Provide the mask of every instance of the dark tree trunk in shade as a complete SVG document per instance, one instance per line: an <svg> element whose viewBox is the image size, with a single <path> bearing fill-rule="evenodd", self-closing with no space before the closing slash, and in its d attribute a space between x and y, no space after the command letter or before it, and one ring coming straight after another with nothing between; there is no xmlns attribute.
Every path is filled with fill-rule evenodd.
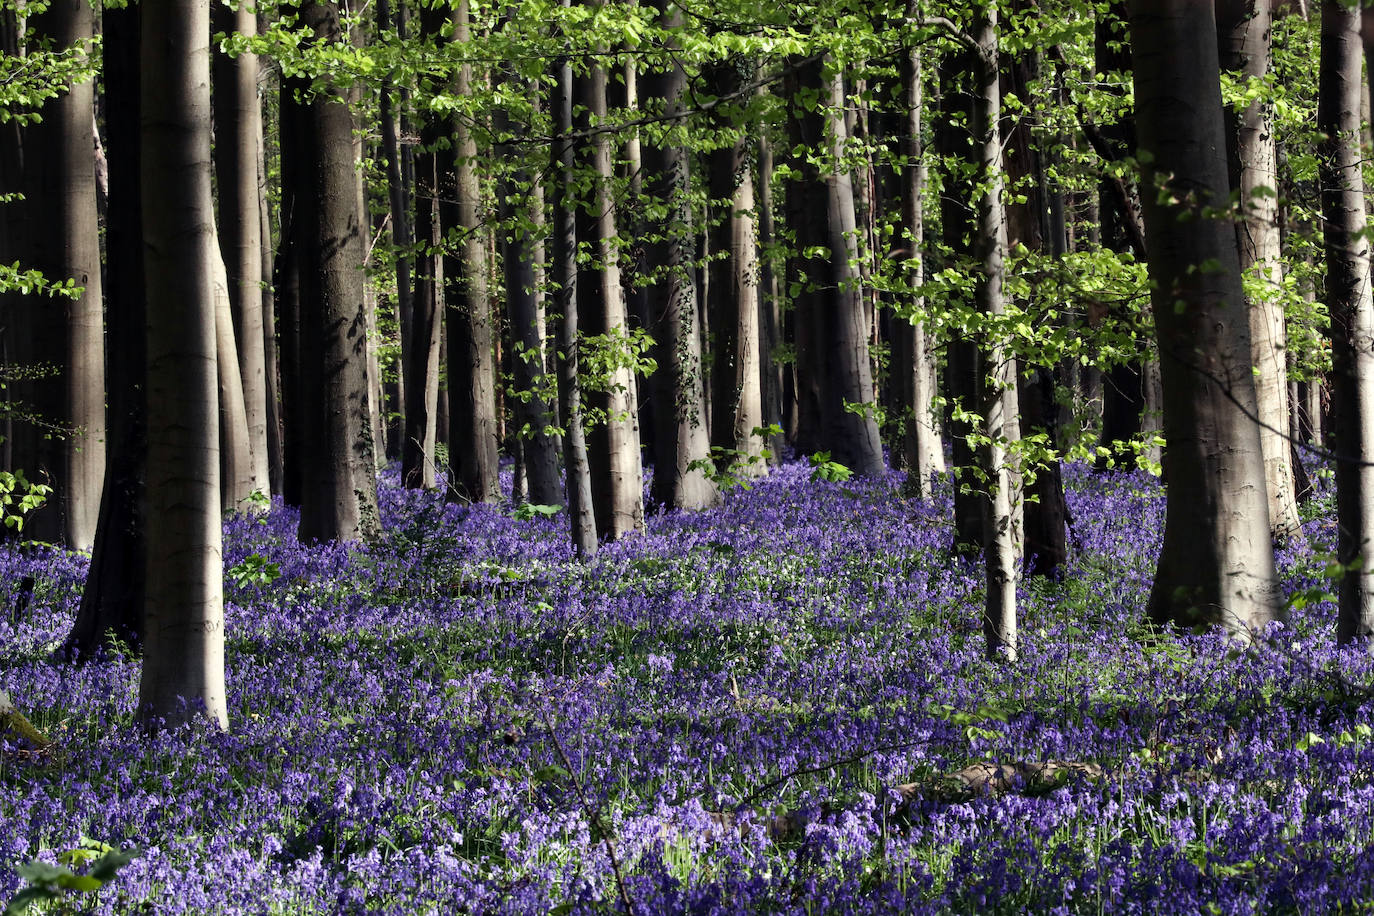
<svg viewBox="0 0 1374 916"><path fill-rule="evenodd" d="M303 542L354 540L376 525L376 481L371 419L368 407L366 324L361 270L365 244L357 201L352 141L353 121L346 88L317 92L304 109L303 163L313 163L296 203L300 212L295 234L299 245L300 351L305 426L311 461L302 496L299 536ZM314 1L302 7L302 21L320 42L343 40L336 3Z"/></svg>
<svg viewBox="0 0 1374 916"><path fill-rule="evenodd" d="M556 345L560 408L564 430L565 489L572 542L579 558L588 559L598 550L597 528L592 500L591 477L583 419L579 369L579 332L576 202L572 186L576 149L571 136L573 129L573 71L568 59L556 61L556 80L551 95L551 111L554 130L550 167L553 217L549 277L554 294L552 319L556 322ZM565 10L571 0L560 0Z"/></svg>
<svg viewBox="0 0 1374 916"><path fill-rule="evenodd" d="M511 340L515 343L508 359L516 390L531 393L530 398L513 398L517 429L524 429L517 438L519 459L524 471L526 500L537 505L565 505L559 471L558 439L549 427L556 426L556 418L547 394L550 380L545 370L545 352L539 298L541 294L535 274L536 242L527 231L520 229L513 232L505 241L502 264ZM532 176L523 165L505 179L500 194L502 224L510 224L530 214L530 206L543 206L532 194L527 197L521 189L529 186ZM522 152L516 145L524 137L516 136L516 143L504 145L499 154L508 161L519 162ZM498 131L522 131L519 125L507 122L498 126ZM524 91L524 83L516 83Z"/></svg>
<svg viewBox="0 0 1374 916"><path fill-rule="evenodd" d="M951 454L954 488L954 551L968 560L976 558L982 541L982 506L973 472L975 457L970 438L974 431L971 422L954 418L954 404L976 413L978 398L977 385L979 358L977 341L970 335L958 334L947 341L945 362L946 418L951 434ZM977 65L973 55L961 52L940 69L940 119L935 132L936 151L942 159L966 161L973 157L973 138L968 128L972 102L967 83L967 74L974 72ZM963 195L949 193L940 195L941 227L944 242L957 261L971 256L970 242L974 228L974 211ZM946 183L954 179L943 176Z"/></svg>
<svg viewBox="0 0 1374 916"><path fill-rule="evenodd" d="M1269 537L1268 508L1258 431L1252 419L1256 409L1249 329L1234 230L1229 222L1201 211L1226 206L1229 190L1213 4L1194 0L1133 0L1129 5L1142 185L1173 191L1169 203L1154 194L1142 194L1154 314L1161 358L1168 492L1163 545L1149 602L1151 619L1187 626L1217 624L1242 637L1278 616L1274 560Z"/></svg>
<svg viewBox="0 0 1374 916"><path fill-rule="evenodd" d="M658 428L654 442L655 469L652 484L652 501L662 507L702 509L719 501L718 488L708 473L710 439L706 423L699 328L700 318L693 273L695 236L690 199L690 152L680 138L670 133L659 141L645 142L642 153L646 189L651 198L665 208L664 225L654 227L644 254L645 267L656 280L645 288L647 302L653 303L649 326L656 343L655 355L658 367L651 379ZM676 65L664 71L645 73L641 82L647 98L662 100L662 115L671 118L681 113L687 81L685 70ZM665 0L658 0L659 22L670 31L681 28L682 14Z"/></svg>
<svg viewBox="0 0 1374 916"><path fill-rule="evenodd" d="M1270 289L1282 284L1277 191L1279 185L1272 105L1258 98L1240 112L1228 109L1227 141L1232 193L1236 195L1244 217L1235 224L1241 271L1254 273ZM1282 539L1301 535L1301 520L1298 515L1290 442L1286 434L1289 411L1286 361L1287 339L1283 301L1278 295L1260 295L1248 303L1260 434L1271 523L1275 537ZM1269 72L1272 0L1217 0L1220 65L1241 82L1264 80Z"/></svg>
<svg viewBox="0 0 1374 916"><path fill-rule="evenodd" d="M409 250L414 243L413 195L414 177L413 157L410 147L401 145L410 93L389 79L382 82L379 94L379 117L383 153L385 157L392 240L398 251L395 258L396 298L396 315L401 332L402 350L407 349L415 295L413 278L414 256ZM386 457L392 460L401 458L405 433L405 371L403 366L395 373L396 379L385 383L386 399L391 406L387 421ZM378 0L377 12L379 30L394 30L399 40L405 40L408 23L406 3L398 3L394 15L389 0Z"/></svg>
<svg viewBox="0 0 1374 916"><path fill-rule="evenodd" d="M760 257L759 263L760 353L764 424L779 429L768 441L769 463L775 465L781 462L786 441L785 426L791 389L784 384L784 373L791 373L792 364L781 360L785 338L781 306L782 296L781 279L774 253L778 240L775 219L773 190L774 158L771 143L767 136L756 139L757 155L758 222Z"/></svg>
<svg viewBox="0 0 1374 916"><path fill-rule="evenodd" d="M443 267L449 408L448 450L452 476L447 493L461 502L496 502L501 498L498 473L498 421L491 303L488 299L486 237L482 222L476 172L477 146L465 119L457 118L450 123L451 148L442 158L440 219L444 237L457 237L459 249L445 254ZM461 44L468 40L469 20L467 0L459 0L453 14L453 40ZM470 96L473 78L470 65L460 66L455 91L459 97Z"/></svg>
<svg viewBox="0 0 1374 916"><path fill-rule="evenodd" d="M279 96L279 143L281 190L280 240L273 267L273 286L276 296L283 455L282 498L287 506L301 506L306 479L309 448L301 359L301 226L305 217L305 177L308 173L304 135L306 112L297 92L309 87L298 80L282 79Z"/></svg>
<svg viewBox="0 0 1374 916"><path fill-rule="evenodd" d="M11 461L33 481L50 485L53 490L45 506L27 515L24 536L81 550L91 548L96 532L105 464L105 376L100 255L93 125L94 79L86 79L41 106L42 119L19 128L21 160L17 174L0 176L0 193L22 191L24 199L0 205L0 218L6 220L9 248L0 258L39 270L50 283L71 280L84 290L77 297L7 294L8 355L22 371L11 387L29 415L12 419ZM86 0L56 0L28 17L26 28L30 41L49 39L54 50L71 49L77 57L87 52L93 26L92 7Z"/></svg>
<svg viewBox="0 0 1374 916"><path fill-rule="evenodd" d="M1010 193L1006 207L1008 246L1022 245L1031 252L1046 253L1047 189L1030 113L1020 112L1005 121L1004 161ZM1040 575L1054 575L1067 558L1066 506L1059 460L1055 458L1027 470L1024 491L1024 550L1027 571ZM1048 448L1056 450L1059 422L1054 371L1041 367L1031 367L1018 378L1018 393L1021 435L1044 435ZM1028 98L1038 67L1037 55L1026 53L1003 64L1003 79L1010 93L1019 98Z"/></svg>
<svg viewBox="0 0 1374 916"><path fill-rule="evenodd" d="M108 336L107 456L99 519L89 569L75 622L58 653L66 658L90 659L108 638L136 648L142 644L146 541L143 506L146 459L146 311L144 278L140 154L140 4L104 11L103 75L107 123L106 140L107 158L112 175L106 233L107 269L105 286Z"/></svg>
<svg viewBox="0 0 1374 916"><path fill-rule="evenodd" d="M614 369L587 401L600 414L587 435L596 523L600 537L611 541L638 532L643 528L642 472L638 431L636 379L633 372L624 366ZM611 139L607 133L597 133L579 143L584 168L594 176L590 206L579 210L577 236L589 246L594 263L582 266L578 282L579 311L584 335L600 335L610 346L622 346L629 331L618 258L617 217L612 185ZM606 117L606 71L594 66L587 74L574 77L575 108L580 109L579 129L584 130Z"/></svg>
<svg viewBox="0 0 1374 916"><path fill-rule="evenodd" d="M441 172L439 145L446 127L438 114L426 114L421 135L421 148L414 165L415 240L419 244L414 287L398 297L398 314L402 338L402 372L405 397L402 444L400 449L402 482L406 487L431 489L436 485L435 445L438 441L438 409L443 301L440 251L443 239L440 220ZM401 152L397 151L394 184L390 191L393 207L403 207L403 225L396 224L397 231L410 233L409 215ZM446 16L443 10L428 7L422 11L422 28L427 40L439 43ZM402 270L398 263L398 291Z"/></svg>
<svg viewBox="0 0 1374 916"><path fill-rule="evenodd" d="M1319 83L1318 131L1323 134L1319 162L1327 273L1326 291L1332 351L1331 392L1331 434L1335 461L1337 516L1337 560L1346 568L1339 581L1337 631L1338 644L1360 643L1364 649L1374 648L1374 493L1374 304L1371 300L1370 259L1360 139L1361 103L1366 88L1361 76L1361 13L1336 0L1324 0L1321 7L1321 59ZM1374 61L1374 28L1370 28L1364 50Z"/></svg>
<svg viewBox="0 0 1374 916"><path fill-rule="evenodd" d="M152 726L185 722L203 702L203 715L220 728L227 726L224 668L223 580L219 475L215 319L213 279L215 248L211 178L209 0L188 0L182 3L147 3L142 8L140 157L147 319L147 514L145 567L144 654L139 695L139 719Z"/></svg>
<svg viewBox="0 0 1374 916"><path fill-rule="evenodd" d="M258 92L259 62L256 54L243 53L232 59L220 51L213 52L212 64L215 138L214 160L218 198L218 236L224 264L247 440L247 477L254 489L269 489L268 414L265 344L263 326L262 249L258 160L261 114ZM237 10L219 2L212 6L212 28L216 31L253 37L257 30L257 19L249 4L240 4Z"/></svg>
<svg viewBox="0 0 1374 916"><path fill-rule="evenodd" d="M281 383L273 270L274 264L271 226L268 202L264 128L261 117L257 124L258 140L256 145L261 253L260 261L264 354L268 463L268 482L271 495L279 495L283 492L284 454L281 397Z"/></svg>

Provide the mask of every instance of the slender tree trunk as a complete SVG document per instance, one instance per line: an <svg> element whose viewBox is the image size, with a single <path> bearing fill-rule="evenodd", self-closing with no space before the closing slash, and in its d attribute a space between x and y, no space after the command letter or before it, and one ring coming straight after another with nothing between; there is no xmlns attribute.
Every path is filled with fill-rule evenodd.
<svg viewBox="0 0 1374 916"><path fill-rule="evenodd" d="M388 199L390 207L392 244L395 248L396 312L401 331L403 354L413 349L411 337L415 292L412 280L414 229L412 214L413 196L410 183L413 173L409 149L403 148L400 141L408 98L404 89L394 85L394 74L380 86L379 105L382 148L386 161ZM406 37L405 3L401 3L393 17L390 0L377 0L378 30L394 30L398 40L404 41ZM435 485L432 455L421 447L415 450L421 454L410 456L413 463L418 457L420 486L431 488ZM406 435L403 404L400 430L388 430L387 457L402 457ZM391 396L403 403L407 371L403 361L397 386ZM415 479L414 467L409 475L403 467L402 478L409 486ZM427 428L420 437L428 434Z"/></svg>
<svg viewBox="0 0 1374 916"><path fill-rule="evenodd" d="M908 475L907 492L924 499L932 495L933 476L946 470L938 422L933 406L936 393L936 367L924 324L918 314L907 318L900 315L894 318L892 370L897 376L898 407L901 413L903 463ZM912 304L919 314L925 305L915 291L924 283L923 253L924 216L922 199L926 178L921 136L922 94L922 71L919 49L904 50L900 59L902 112L899 140L902 159L900 174L901 227L906 264L905 279L912 290Z"/></svg>
<svg viewBox="0 0 1374 916"><path fill-rule="evenodd" d="M49 282L73 281L83 291L75 297L15 296L7 324L12 322L11 355L29 370L14 386L29 416L13 421L12 461L34 481L49 484L54 489L46 505L27 516L25 536L82 550L92 547L96 531L105 463L105 377L101 277L93 125L94 82L88 79L44 104L41 119L22 128L22 201L4 204L0 215L11 221L8 234L15 250L0 257L40 271ZM69 49L78 57L87 53L93 26L92 8L86 0L56 0L27 19L27 33L49 39L54 50Z"/></svg>
<svg viewBox="0 0 1374 916"><path fill-rule="evenodd" d="M147 517L157 521L146 529L145 651L139 697L140 717L149 725L181 723L198 714L197 702L213 724L227 728L223 650L224 646L213 263L215 245L211 186L209 0L147 3L142 8L141 100L142 106L141 175L147 303L147 372L148 394Z"/></svg>
<svg viewBox="0 0 1374 916"><path fill-rule="evenodd" d="M309 87L298 80L283 77L280 84L279 101L279 137L281 193L280 239L273 270L278 319L283 455L282 498L287 506L301 506L308 471L307 466L310 443L307 428L308 405L304 395L301 343L301 299L302 225L306 218L307 147L305 142L306 114L304 103L296 95Z"/></svg>
<svg viewBox="0 0 1374 916"><path fill-rule="evenodd" d="M1236 225L1241 270L1254 272L1270 289L1277 290L1282 280L1278 216L1276 148L1271 105L1258 98L1240 113L1228 113L1229 127L1227 133L1232 192L1237 194L1244 218ZM1289 410L1286 365L1287 338L1282 299L1276 295L1262 295L1248 303L1260 434L1271 523L1275 537L1282 539L1301 534L1290 455L1291 445L1286 435ZM1219 0L1216 7L1221 66L1241 80L1262 81L1269 70L1271 34L1271 0Z"/></svg>
<svg viewBox="0 0 1374 916"><path fill-rule="evenodd" d="M316 92L305 109L303 161L314 164L306 190L297 197L300 262L300 345L306 425L311 461L302 500L299 536L303 542L356 539L376 524L376 477L366 369L366 319L362 289L363 238L355 184L352 139L353 123L345 88ZM343 42L337 4L315 0L302 7L302 19L320 43Z"/></svg>
<svg viewBox="0 0 1374 916"><path fill-rule="evenodd" d="M774 171L772 146L767 136L758 136L755 141L757 146L759 257L759 283L761 390L763 397L763 422L784 431L789 391L784 381L784 373L791 373L791 362L785 363L778 358L783 354L784 330L781 308L782 294L775 253L777 242L772 184ZM769 463L775 465L781 462L786 441L785 432L777 432L769 441Z"/></svg>
<svg viewBox="0 0 1374 916"><path fill-rule="evenodd" d="M146 530L143 506L147 448L146 413L147 343L140 155L141 5L105 9L103 21L103 66L108 164L115 179L110 189L106 234L107 272L104 286L108 321L107 461L97 529L89 569L75 623L59 651L62 657L89 660L109 637L136 648L142 645L146 563Z"/></svg>
<svg viewBox="0 0 1374 916"><path fill-rule="evenodd" d="M1152 620L1186 625L1220 625L1242 637L1278 616L1266 493L1257 483L1264 479L1263 456L1253 418L1256 408L1248 322L1233 227L1204 208L1224 208L1229 191L1213 4L1194 0L1133 0L1129 5L1143 186L1173 191L1169 203L1154 193L1142 195L1155 320L1161 358L1168 490L1164 542L1148 607Z"/></svg>
<svg viewBox="0 0 1374 916"><path fill-rule="evenodd" d="M582 396L579 373L579 336L576 201L572 185L576 151L571 135L573 130L573 76L571 63L564 57L556 62L556 78L551 107L555 132L550 164L553 198L552 254L549 271L554 294L560 409L564 426L564 456L566 472L566 494L572 541L578 557L589 559L598 550L597 529L592 498L591 474L582 414ZM565 10L572 0L560 0Z"/></svg>
<svg viewBox="0 0 1374 916"><path fill-rule="evenodd" d="M459 253L444 257L448 395L451 413L448 446L454 480L450 480L449 495L463 502L495 502L501 500L498 472L498 425L491 303L488 298L486 247L476 175L477 147L467 123L460 118L453 120L450 131L454 143L449 155L443 157L445 175L452 176L454 183L442 196L439 213L445 238L458 234ZM454 41L461 44L468 40L469 16L466 0L460 0L453 13ZM472 76L470 64L460 66L455 91L459 97L471 96Z"/></svg>
<svg viewBox="0 0 1374 916"><path fill-rule="evenodd" d="M540 290L535 275L535 238L528 228L516 224L532 215L532 207L543 203L523 189L530 186L532 175L522 160L521 126L506 121L499 132L514 131L516 142L502 145L499 155L505 160L520 164L504 181L500 192L502 224L513 226L506 241L502 261L509 326L514 346L510 361L516 390L530 393L528 398L514 398L515 421L523 430L517 439L526 482L525 498L535 505L565 505L559 471L558 440L549 428L557 424L548 395L549 378L545 370L543 331L539 311ZM509 79L518 86L522 86L513 75Z"/></svg>
<svg viewBox="0 0 1374 916"><path fill-rule="evenodd" d="M281 397L281 384L273 268L271 223L269 214L264 129L261 117L257 123L256 161L257 167L261 255L260 262L262 297L262 323L264 350L266 413L266 428L268 480L271 494L279 495L283 493L284 451Z"/></svg>
<svg viewBox="0 0 1374 916"><path fill-rule="evenodd" d="M214 158L218 196L218 233L226 275L247 436L246 446L250 464L246 474L255 489L269 488L267 385L263 327L262 248L257 146L261 128L261 112L257 88L259 69L257 54L243 53L232 59L218 50L212 56L215 131ZM240 4L237 10L218 2L211 9L214 31L253 37L257 30L256 16L248 3Z"/></svg>
<svg viewBox="0 0 1374 916"><path fill-rule="evenodd" d="M212 261L212 289L214 298L220 435L219 440L221 507L224 512L231 512L239 508L243 501L260 489L250 444L250 431L234 331L230 290L225 266L220 251L218 238L215 238L215 249Z"/></svg>
<svg viewBox="0 0 1374 916"><path fill-rule="evenodd" d="M1318 130L1323 134L1319 162L1327 269L1326 291L1332 349L1331 405L1337 500L1337 560L1345 567L1338 586L1337 643L1374 646L1374 574L1374 373L1374 305L1371 301L1370 260L1362 169L1360 101L1365 92L1361 74L1361 12L1336 0L1324 0L1321 7L1321 58L1319 87ZM1374 52L1374 41L1364 47ZM1364 33L1374 38L1374 28Z"/></svg>
<svg viewBox="0 0 1374 916"><path fill-rule="evenodd" d="M589 400L599 415L588 436L595 515L599 536L612 541L643 529L642 472L638 432L636 379L631 369L618 365ZM596 264L582 268L578 286L579 308L586 329L602 337L606 346L622 348L627 345L628 323L619 265L610 136L599 132L583 143L584 164L594 176L591 212L579 211L578 237L591 245ZM594 65L588 74L574 78L575 102L583 113L578 126L584 130L606 118L606 71Z"/></svg>
<svg viewBox="0 0 1374 916"><path fill-rule="evenodd" d="M706 424L699 330L699 311L692 271L695 257L690 190L690 154L682 137L670 133L658 142L650 141L642 149L648 195L665 210L664 224L654 228L645 252L645 267L656 280L645 289L647 302L655 303L650 318L658 368L651 378L658 429L655 438L655 471L652 484L652 501L661 506L700 510L719 501L718 490L708 471L710 441ZM682 66L674 64L664 71L646 73L643 82L647 98L664 100L662 114L671 120L682 112L687 78ZM681 11L666 0L656 0L661 25L672 33L682 27Z"/></svg>

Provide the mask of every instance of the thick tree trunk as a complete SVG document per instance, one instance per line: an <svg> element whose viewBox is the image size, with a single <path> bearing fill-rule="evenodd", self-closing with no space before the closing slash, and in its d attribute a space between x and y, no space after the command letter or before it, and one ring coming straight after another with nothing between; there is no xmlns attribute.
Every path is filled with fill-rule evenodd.
<svg viewBox="0 0 1374 916"><path fill-rule="evenodd" d="M579 336L576 201L572 186L576 148L571 136L573 129L573 77L571 65L567 59L560 59L555 67L556 81L551 101L555 138L551 148L551 170L553 195L552 255L549 270L553 296L560 408L564 429L565 488L572 541L577 555L583 559L590 558L598 550L597 529L592 499L591 475L582 410L582 396L579 372ZM560 0L565 10L572 0Z"/></svg>
<svg viewBox="0 0 1374 916"><path fill-rule="evenodd" d="M1232 192L1237 194L1244 218L1236 226L1241 271L1253 271L1269 290L1277 291L1282 281L1278 217L1276 145L1271 105L1258 98L1240 113L1229 112L1227 137ZM1261 295L1248 304L1260 434L1271 523L1275 537L1282 539L1301 534L1291 461L1291 445L1286 435L1289 411L1286 363L1287 337L1282 299L1276 295ZM1221 66L1240 80L1263 81L1269 69L1271 33L1271 0L1219 0L1216 7Z"/></svg>
<svg viewBox="0 0 1374 916"><path fill-rule="evenodd" d="M106 235L107 269L105 288L108 336L107 459L99 519L89 569L75 623L59 651L64 658L91 659L108 638L136 648L142 645L146 563L146 533L143 504L147 449L146 424L147 335L143 251L140 145L140 4L105 10L103 21L103 69L107 124L106 141L108 164L114 179L110 192Z"/></svg>
<svg viewBox="0 0 1374 916"><path fill-rule="evenodd" d="M22 127L21 201L5 204L0 212L10 223L8 234L14 249L1 257L40 271L50 283L71 280L84 290L76 297L14 296L6 324L11 324L10 357L28 370L14 386L28 416L13 420L11 459L32 480L54 488L45 506L26 517L25 536L82 550L91 548L95 537L105 465L105 377L100 256L93 127L94 82L87 79L42 106L42 120ZM86 54L93 27L92 8L86 0L56 0L27 20L27 33L49 39L54 50L71 48L76 55ZM16 191L7 175L0 191Z"/></svg>
<svg viewBox="0 0 1374 916"><path fill-rule="evenodd" d="M363 238L355 184L352 140L353 122L346 91L336 88L314 94L304 112L303 162L313 163L308 184L297 198L301 332L300 345L307 438L311 459L303 493L299 534L303 542L356 539L376 524L376 475L366 369L366 321L362 288ZM313 30L316 42L335 43L343 40L337 4L316 0L302 7L302 22Z"/></svg>
<svg viewBox="0 0 1374 916"><path fill-rule="evenodd" d="M495 502L501 499L498 472L498 426L491 304L488 299L486 243L476 176L477 147L466 121L459 117L451 122L452 149L442 160L444 174L453 178L453 185L444 185L439 212L444 236L459 238L459 252L444 255L444 294L447 335L447 371L450 418L448 446L453 479L449 481L449 496L463 502ZM467 0L460 0L453 14L455 43L468 41L469 19ZM471 95L472 75L469 64L460 66L455 91L460 98Z"/></svg>
<svg viewBox="0 0 1374 916"><path fill-rule="evenodd" d="M599 536L613 541L643 529L642 472L638 431L636 377L619 359L589 401L599 415L588 436L595 515ZM628 324L619 266L610 136L599 132L582 143L586 170L594 175L592 207L579 211L578 237L589 245L596 263L582 268L578 285L579 310L585 330L601 337L607 347L624 348L627 344ZM574 94L582 115L579 126L583 131L606 118L606 74L603 68L593 66L588 74L574 79Z"/></svg>
<svg viewBox="0 0 1374 916"><path fill-rule="evenodd" d="M1153 193L1143 195L1153 306L1161 358L1168 490L1164 542L1148 607L1152 620L1186 625L1218 625L1243 638L1279 614L1259 434L1253 420L1256 406L1247 315L1233 227L1205 208L1225 208L1229 191L1213 4L1194 0L1132 0L1129 8L1143 186L1172 191L1169 203Z"/></svg>
<svg viewBox="0 0 1374 916"><path fill-rule="evenodd" d="M738 132L725 122L714 126L731 140L709 155L709 186L716 222L712 230L712 248L725 255L712 260L707 310L713 326L711 443L721 457L719 470L741 477L758 477L767 470L762 460L763 438L752 432L763 425L761 378L759 362L759 312L752 149L752 136ZM718 98L739 94L747 75L741 69L752 65L734 60L714 65L710 89Z"/></svg>
<svg viewBox="0 0 1374 916"><path fill-rule="evenodd" d="M1324 135L1319 162L1327 269L1326 291L1332 349L1331 406L1337 501L1337 558L1344 568L1338 591L1337 639L1341 645L1357 642L1374 648L1374 476L1374 306L1371 299L1370 260L1359 132L1361 123L1359 103L1365 91L1361 75L1361 12L1335 0L1324 0L1321 9L1321 60L1319 86L1318 129Z"/></svg>
<svg viewBox="0 0 1374 916"><path fill-rule="evenodd" d="M709 474L710 438L706 427L699 312L693 273L695 254L690 189L690 154L682 138L670 132L660 140L647 142L642 150L647 192L665 212L663 225L655 227L645 251L645 268L655 281L645 289L647 302L653 303L650 319L658 368L651 378L657 425L652 500L659 506L699 510L719 501L717 485ZM663 100L662 116L671 119L681 114L687 79L682 66L672 65L667 71L645 73L642 84L648 98ZM660 22L670 32L681 28L682 16L677 7L664 0L657 0Z"/></svg>
<svg viewBox="0 0 1374 916"><path fill-rule="evenodd" d="M243 53L232 59L219 50L214 52L212 65L214 89L214 159L218 196L218 235L227 282L247 438L245 445L250 463L245 475L255 489L269 489L268 412L265 346L263 327L262 249L257 147L261 129L261 112L257 89L259 66L256 54ZM240 4L237 10L218 2L212 9L213 30L252 36L257 32L256 17L249 4Z"/></svg>
<svg viewBox="0 0 1374 916"><path fill-rule="evenodd" d="M180 723L202 713L221 729L227 727L223 650L224 641L213 264L215 246L211 184L209 0L187 0L181 3L145 3L142 12L142 100L141 176L147 303L147 517L157 521L146 528L145 652L139 693L139 717L150 726Z"/></svg>

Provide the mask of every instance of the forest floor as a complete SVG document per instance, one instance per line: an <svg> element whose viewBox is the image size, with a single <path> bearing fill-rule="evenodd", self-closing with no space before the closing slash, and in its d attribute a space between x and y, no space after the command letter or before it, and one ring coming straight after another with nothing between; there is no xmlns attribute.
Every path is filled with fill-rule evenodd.
<svg viewBox="0 0 1374 916"><path fill-rule="evenodd" d="M631 906L635 912L928 913L1328 912L1366 908L1374 894L1374 667L1366 656L1336 653L1327 568L1333 514L1329 494L1309 504L1305 538L1279 555L1292 618L1245 651L1214 636L1157 635L1141 623L1163 521L1163 491L1148 476L1065 470L1076 543L1063 579L1022 584L1021 660L994 666L983 659L979 570L952 558L949 495L921 504L898 499L895 483L811 481L805 464L789 465L710 512L653 516L646 536L607 547L588 565L572 561L563 516L518 518L510 506L461 508L384 481L381 537L369 545L300 547L289 509L226 521L228 735L194 728L145 739L133 723L139 663L118 653L75 668L45 661L72 621L86 559L42 548L0 547L0 689L55 743L38 754L11 733L0 737L0 904L32 879L56 889L63 864L79 874L104 842L138 851L103 889L70 891L75 909L103 913L583 913ZM9 613L22 576L36 577L35 599L17 622Z"/></svg>

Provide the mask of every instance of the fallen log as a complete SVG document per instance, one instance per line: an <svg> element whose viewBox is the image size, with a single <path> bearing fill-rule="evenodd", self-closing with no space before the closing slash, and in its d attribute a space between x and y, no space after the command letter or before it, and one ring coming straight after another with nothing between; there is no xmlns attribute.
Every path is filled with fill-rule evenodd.
<svg viewBox="0 0 1374 916"><path fill-rule="evenodd" d="M7 692L0 690L0 733L7 730L13 732L39 749L48 748L53 742L32 725L15 707Z"/></svg>

